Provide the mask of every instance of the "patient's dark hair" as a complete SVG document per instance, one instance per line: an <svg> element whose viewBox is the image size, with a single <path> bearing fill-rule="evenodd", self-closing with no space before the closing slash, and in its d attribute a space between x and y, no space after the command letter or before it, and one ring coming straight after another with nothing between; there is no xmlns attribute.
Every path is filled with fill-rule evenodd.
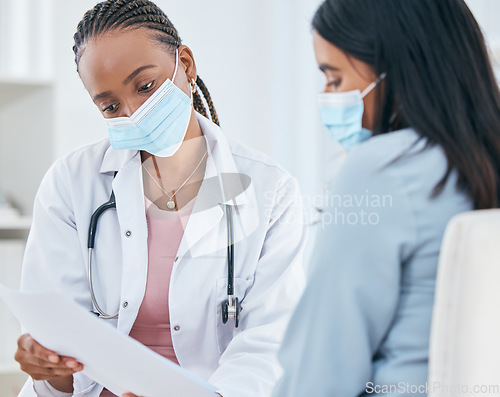
<svg viewBox="0 0 500 397"><path fill-rule="evenodd" d="M94 8L86 12L83 18L79 23L74 38L73 50L77 67L86 43L90 40L113 30L141 28L149 29L156 33L154 37L158 42L173 52L182 44L180 36L171 21L159 7L151 1L147 0L108 0L97 4ZM219 125L218 117L209 92L201 78L197 75L196 84L207 104L212 121ZM196 111L208 118L207 110L197 89L193 96L193 104Z"/></svg>
<svg viewBox="0 0 500 397"><path fill-rule="evenodd" d="M481 30L469 9L463 0L326 0L318 9L313 19L313 29L324 38L347 54L370 65L377 75L386 72L387 76L378 92L379 102L377 106L374 134L381 134L406 127L414 128L420 136L428 139L429 145L441 145L449 162L447 172L434 190L434 195L438 195L443 189L452 171L456 170L458 174L458 188L467 192L473 200L477 209L497 208L499 204L500 188L500 94Z"/></svg>

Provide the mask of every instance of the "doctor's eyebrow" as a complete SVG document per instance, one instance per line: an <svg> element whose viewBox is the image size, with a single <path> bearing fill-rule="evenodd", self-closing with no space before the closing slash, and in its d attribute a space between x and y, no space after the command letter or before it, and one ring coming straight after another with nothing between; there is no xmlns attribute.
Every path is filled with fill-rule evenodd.
<svg viewBox="0 0 500 397"><path fill-rule="evenodd" d="M157 65L146 65L138 68L134 71L123 81L123 85L127 85L128 83L142 71L148 69L157 67ZM105 91L105 92L98 94L93 97L94 102L104 97L110 96L113 93L110 91Z"/></svg>
<svg viewBox="0 0 500 397"><path fill-rule="evenodd" d="M319 70L323 72L327 71L337 71L341 70L337 68L327 64L322 64L319 66Z"/></svg>
<svg viewBox="0 0 500 397"><path fill-rule="evenodd" d="M132 79L138 75L141 71L152 68L156 68L158 66L156 65L146 65L138 68L134 71L123 81L123 85L127 85Z"/></svg>
<svg viewBox="0 0 500 397"><path fill-rule="evenodd" d="M108 91L98 94L97 95L93 97L93 102L95 102L99 99L105 97L106 97L112 94L111 91Z"/></svg>

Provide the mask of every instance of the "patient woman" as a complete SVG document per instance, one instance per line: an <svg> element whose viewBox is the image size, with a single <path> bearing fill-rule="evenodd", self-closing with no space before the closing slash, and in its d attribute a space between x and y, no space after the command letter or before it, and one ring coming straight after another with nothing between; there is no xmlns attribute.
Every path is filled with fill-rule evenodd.
<svg viewBox="0 0 500 397"><path fill-rule="evenodd" d="M332 208L324 214L324 227L318 239L307 288L290 324L280 356L285 372L275 392L275 397L351 397L363 395L409 396L426 395L429 336L439 252L444 230L451 217L464 211L499 207L500 177L500 94L479 26L463 0L325 0L313 18L313 41L317 62L326 79L324 93L320 94L320 109L323 121L331 135L349 150L344 165L330 189L348 206Z"/></svg>
<svg viewBox="0 0 500 397"><path fill-rule="evenodd" d="M269 396L280 372L276 354L292 310L300 295L303 281L301 258L304 238L298 183L274 161L226 137L218 125L218 119L209 92L198 75L192 52L181 40L171 21L155 4L147 0L107 0L88 11L76 29L74 49L79 74L88 93L108 124L109 137L79 149L58 160L47 173L39 189L35 202L33 221L23 266L22 290L31 291L51 286L126 334L213 385L216 392L225 397ZM81 372L83 366L73 358L60 356L42 346L29 335L22 335L16 357L23 370L33 377L35 391L40 396L112 396L111 392ZM91 254L93 287L89 287L89 222L95 210L111 196L112 191L117 207L101 215L95 236L95 251ZM230 272L228 244L234 236L234 271ZM163 395L176 395L165 381Z"/></svg>

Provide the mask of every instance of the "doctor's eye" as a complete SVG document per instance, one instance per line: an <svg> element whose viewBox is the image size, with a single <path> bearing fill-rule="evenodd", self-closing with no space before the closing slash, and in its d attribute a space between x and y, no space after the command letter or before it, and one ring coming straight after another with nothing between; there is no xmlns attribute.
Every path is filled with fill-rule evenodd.
<svg viewBox="0 0 500 397"><path fill-rule="evenodd" d="M117 110L118 104L113 104L103 109L102 110L103 113L112 113Z"/></svg>
<svg viewBox="0 0 500 397"><path fill-rule="evenodd" d="M145 92L149 91L152 87L154 83L154 81L153 81L149 82L150 83L144 85L139 88L139 92Z"/></svg>

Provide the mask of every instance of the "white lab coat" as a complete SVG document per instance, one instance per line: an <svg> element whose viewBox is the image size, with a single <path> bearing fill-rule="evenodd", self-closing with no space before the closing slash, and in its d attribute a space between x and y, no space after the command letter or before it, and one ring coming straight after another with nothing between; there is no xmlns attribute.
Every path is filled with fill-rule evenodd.
<svg viewBox="0 0 500 397"><path fill-rule="evenodd" d="M172 272L169 294L169 305L173 344L177 358L182 367L207 380L225 397L269 396L281 370L275 357L291 313L303 289L302 254L305 237L300 196L297 181L269 158L225 137L220 128L202 116L196 114L210 149L204 180L183 237ZM57 161L44 177L35 200L33 224L30 233L23 265L22 290L58 289L89 311L94 310L87 281L88 251L87 247L89 220L95 209L108 199L112 188L116 197L117 210L106 211L99 221L93 263L95 293L102 308L109 313L119 312L119 320L110 320L121 332L128 334L133 326L145 292L148 260L146 219L140 153L132 150L114 150L107 139L76 150ZM209 176L242 173L250 178L251 184L230 201L231 187L226 192L227 203L233 207L235 236L235 294L240 300L242 308L239 328L235 329L233 320L223 325L221 318L221 302L227 298L227 230L221 190L207 184ZM74 396L98 396L103 388L80 373L74 376ZM53 392L42 382L35 382L38 395L66 395ZM165 396L169 395L165 384Z"/></svg>

